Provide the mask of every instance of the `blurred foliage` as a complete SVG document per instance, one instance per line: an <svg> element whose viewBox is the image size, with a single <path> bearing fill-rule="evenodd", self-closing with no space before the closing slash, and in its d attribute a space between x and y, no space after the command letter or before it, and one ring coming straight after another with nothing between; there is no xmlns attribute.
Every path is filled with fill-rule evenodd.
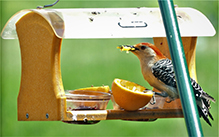
<svg viewBox="0 0 219 137"><path fill-rule="evenodd" d="M5 40L1 39L1 50L0 54L1 58L1 80L1 106L1 129L0 131L2 136L89 136L169 136L188 136L183 118L167 119L159 119L154 122L133 122L118 120L114 120L102 121L96 125L86 126L66 124L59 121L40 122L40 121L27 122L23 121L17 121L17 96L19 91L21 72L21 60L18 40ZM90 86L92 85L97 86L104 84L110 86L114 78L120 78L135 82L146 87L150 87L144 80L141 73L138 59L134 55L122 53L115 47L122 44L133 44L141 42L153 42L153 39L73 39L64 39L62 44L61 57L61 66L63 83L65 89L72 89ZM196 63L198 80L203 89L218 100L218 34L212 37L202 37L198 38L197 47ZM140 7L158 7L157 1L147 0L131 0L127 1L123 0L116 1L112 0L105 1L83 0L78 1L74 0L62 0L53 8L105 8ZM0 8L1 6L0 14L1 20L0 24L1 30L9 18L17 12L23 9L31 9L41 5L53 3L55 0L38 1L38 0L29 1L13 0L14 1L0 0ZM196 0L192 1L184 0L175 0L174 3L181 7L191 7L197 9L207 16L218 32L218 1L204 1ZM218 136L218 101L212 104L211 111L215 119L212 123L213 127L209 127L201 117L203 131L205 136ZM111 101L108 108L112 108Z"/></svg>

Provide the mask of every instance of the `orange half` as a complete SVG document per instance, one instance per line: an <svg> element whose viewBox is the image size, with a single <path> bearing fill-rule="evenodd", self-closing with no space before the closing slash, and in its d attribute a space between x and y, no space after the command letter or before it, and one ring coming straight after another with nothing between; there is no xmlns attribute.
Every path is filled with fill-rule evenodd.
<svg viewBox="0 0 219 137"><path fill-rule="evenodd" d="M97 91L102 92L109 93L110 89L109 86L98 86L94 87L89 87L77 89L73 90L75 91ZM68 92L71 93L71 91Z"/></svg>
<svg viewBox="0 0 219 137"><path fill-rule="evenodd" d="M153 95L153 92L149 90L145 92L143 92L146 88L133 82L128 81L126 80L118 79L114 79L113 83L112 84L112 91L115 102L121 107L126 110L131 111L135 111L144 106L150 101Z"/></svg>

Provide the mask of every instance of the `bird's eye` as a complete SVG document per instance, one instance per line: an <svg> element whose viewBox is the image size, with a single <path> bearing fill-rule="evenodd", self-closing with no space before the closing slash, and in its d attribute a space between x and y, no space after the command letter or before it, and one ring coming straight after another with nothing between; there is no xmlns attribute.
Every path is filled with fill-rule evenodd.
<svg viewBox="0 0 219 137"><path fill-rule="evenodd" d="M146 49L146 46L141 46L141 49L144 50Z"/></svg>

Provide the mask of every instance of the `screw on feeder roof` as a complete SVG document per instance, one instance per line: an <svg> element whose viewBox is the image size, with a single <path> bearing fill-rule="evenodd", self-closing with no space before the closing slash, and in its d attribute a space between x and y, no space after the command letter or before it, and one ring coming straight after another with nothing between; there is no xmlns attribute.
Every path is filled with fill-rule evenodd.
<svg viewBox="0 0 219 137"><path fill-rule="evenodd" d="M60 1L58 0L57 0L52 4L50 4L42 6L38 6L37 9L41 9L54 6L56 4Z"/></svg>

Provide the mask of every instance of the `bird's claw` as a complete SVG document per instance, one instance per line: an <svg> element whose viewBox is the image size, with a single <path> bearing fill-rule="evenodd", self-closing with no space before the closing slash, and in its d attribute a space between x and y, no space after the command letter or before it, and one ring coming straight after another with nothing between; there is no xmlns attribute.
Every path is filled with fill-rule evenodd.
<svg viewBox="0 0 219 137"><path fill-rule="evenodd" d="M167 103L171 103L173 101L171 100L167 101L169 100L164 101Z"/></svg>
<svg viewBox="0 0 219 137"><path fill-rule="evenodd" d="M164 101L167 103L171 103L174 99L173 98L169 98L169 100Z"/></svg>
<svg viewBox="0 0 219 137"><path fill-rule="evenodd" d="M154 92L156 96L157 95L164 97L168 97L168 94L165 92L160 93L158 92Z"/></svg>
<svg viewBox="0 0 219 137"><path fill-rule="evenodd" d="M175 100L172 98L171 99L166 92L158 93L160 92L154 92L155 94L163 97L168 97L170 98L169 99L169 100L164 101L167 103L173 102L171 101Z"/></svg>
<svg viewBox="0 0 219 137"><path fill-rule="evenodd" d="M153 105L156 103L155 94L153 94L152 98L153 102L150 101L150 104Z"/></svg>
<svg viewBox="0 0 219 137"><path fill-rule="evenodd" d="M168 94L166 92L162 92L162 93L151 91L154 93L152 97L152 100L150 102L151 105L153 105L157 102L156 101L155 95L158 95L162 97L168 97ZM167 103L168 103L172 102L174 99L169 98L169 100L164 101ZM142 92L146 92L149 90L147 89L146 89Z"/></svg>

